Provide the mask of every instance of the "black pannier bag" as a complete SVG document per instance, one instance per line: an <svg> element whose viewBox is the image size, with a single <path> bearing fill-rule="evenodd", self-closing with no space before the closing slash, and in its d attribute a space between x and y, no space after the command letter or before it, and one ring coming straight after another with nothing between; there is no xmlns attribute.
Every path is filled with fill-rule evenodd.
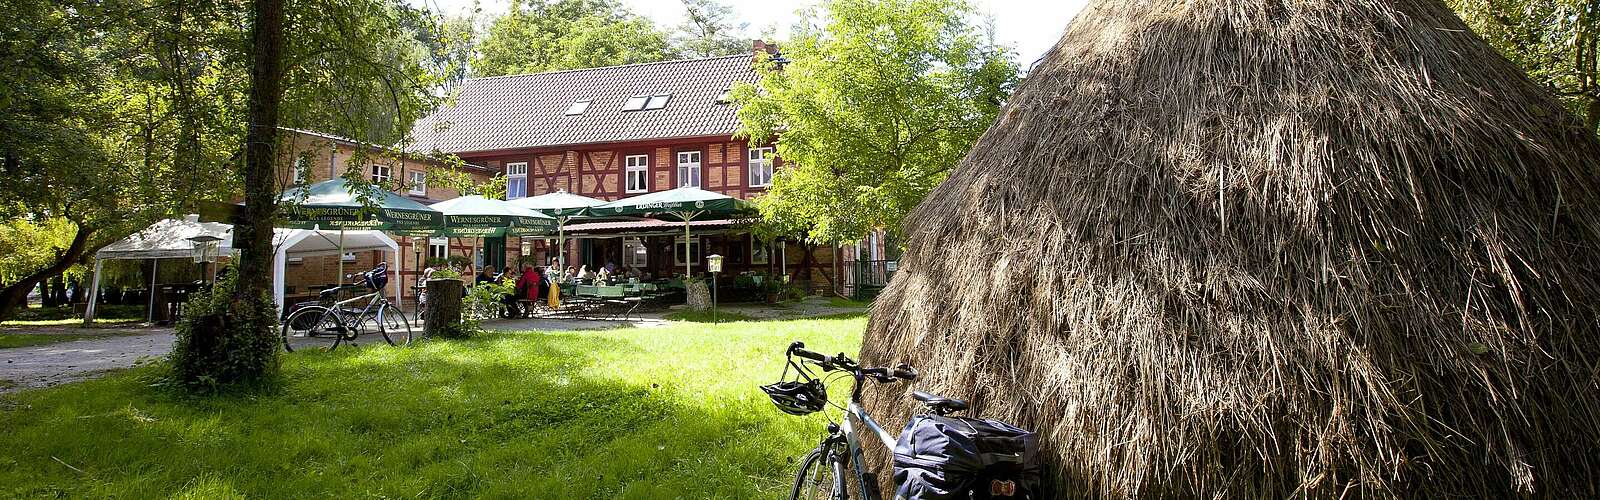
<svg viewBox="0 0 1600 500"><path fill-rule="evenodd" d="M931 415L913 417L900 436L894 451L894 476L897 500L988 499L1041 499L1037 436L1033 433L1000 421Z"/></svg>

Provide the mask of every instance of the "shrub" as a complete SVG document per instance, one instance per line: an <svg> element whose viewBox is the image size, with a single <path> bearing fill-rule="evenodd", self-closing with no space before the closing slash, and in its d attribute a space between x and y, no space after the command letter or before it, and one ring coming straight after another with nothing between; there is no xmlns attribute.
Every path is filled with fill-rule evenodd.
<svg viewBox="0 0 1600 500"><path fill-rule="evenodd" d="M277 313L273 302L266 292L235 298L239 278L236 270L230 267L209 289L194 294L186 304L185 312L176 325L176 341L170 357L174 381L183 387L204 392L213 392L229 385L261 381L275 373L278 363Z"/></svg>

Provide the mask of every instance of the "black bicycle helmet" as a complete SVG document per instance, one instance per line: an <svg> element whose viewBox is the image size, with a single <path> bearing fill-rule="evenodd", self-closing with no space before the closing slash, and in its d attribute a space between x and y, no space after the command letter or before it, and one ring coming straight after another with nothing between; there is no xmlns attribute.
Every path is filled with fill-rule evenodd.
<svg viewBox="0 0 1600 500"><path fill-rule="evenodd" d="M768 394L774 404L781 410L788 414L803 416L823 410L828 400L824 384L819 380L811 379L804 382L794 381L787 381L761 386L762 390Z"/></svg>
<svg viewBox="0 0 1600 500"><path fill-rule="evenodd" d="M388 280L387 267L387 262L379 262L375 268L363 274L364 284L369 288L373 290L382 290L386 285Z"/></svg>

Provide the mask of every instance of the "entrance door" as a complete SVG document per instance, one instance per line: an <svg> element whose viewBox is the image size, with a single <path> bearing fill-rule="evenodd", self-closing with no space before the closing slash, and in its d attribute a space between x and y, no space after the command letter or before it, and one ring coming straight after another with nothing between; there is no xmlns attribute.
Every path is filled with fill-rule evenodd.
<svg viewBox="0 0 1600 500"><path fill-rule="evenodd" d="M485 264L491 266L498 271L503 270L506 264L506 238L503 236L499 237L490 237L484 239L484 252Z"/></svg>

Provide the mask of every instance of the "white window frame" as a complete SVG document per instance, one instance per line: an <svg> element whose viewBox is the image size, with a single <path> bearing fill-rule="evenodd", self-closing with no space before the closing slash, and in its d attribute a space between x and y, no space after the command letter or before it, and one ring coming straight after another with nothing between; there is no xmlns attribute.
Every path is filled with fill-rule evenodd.
<svg viewBox="0 0 1600 500"><path fill-rule="evenodd" d="M748 187L770 187L775 173L773 157L774 147L753 147L748 149L747 157L748 161Z"/></svg>
<svg viewBox="0 0 1600 500"><path fill-rule="evenodd" d="M623 262L623 266L638 269L643 269L648 268L648 249L639 238L626 238L624 241Z"/></svg>
<svg viewBox="0 0 1600 500"><path fill-rule="evenodd" d="M652 96L650 95L635 95L626 100L622 108L622 111L642 111Z"/></svg>
<svg viewBox="0 0 1600 500"><path fill-rule="evenodd" d="M393 166L378 164L373 164L370 172L371 176L370 177L373 183L386 183L392 179Z"/></svg>
<svg viewBox="0 0 1600 500"><path fill-rule="evenodd" d="M443 259L448 259L449 255L449 237L430 237L428 240L428 246L427 259L432 259L436 258Z"/></svg>
<svg viewBox="0 0 1600 500"><path fill-rule="evenodd" d="M409 194L419 196L427 196L426 173L421 171L410 171L408 174L410 185L409 190Z"/></svg>
<svg viewBox="0 0 1600 500"><path fill-rule="evenodd" d="M528 196L528 185L527 181L528 163L525 162L506 163L507 187L507 200L518 199L523 198ZM520 195L513 195L511 188L513 184L519 182L522 187Z"/></svg>
<svg viewBox="0 0 1600 500"><path fill-rule="evenodd" d="M664 93L662 94L655 94L648 99L643 109L646 110L655 110L665 108L672 98L672 94Z"/></svg>
<svg viewBox="0 0 1600 500"><path fill-rule="evenodd" d="M701 247L700 237L696 237L688 238L688 248L686 253L684 250L686 238L682 236L677 236L674 242L674 263L676 267L684 267L686 264L683 260L686 255L695 257L693 262L686 263L692 268L699 265L699 251Z"/></svg>
<svg viewBox="0 0 1600 500"><path fill-rule="evenodd" d="M696 150L694 151L681 151L677 153L677 159L678 187L691 187L700 188L702 184L702 155L701 151ZM692 161L688 160L692 157Z"/></svg>
<svg viewBox="0 0 1600 500"><path fill-rule="evenodd" d="M624 158L625 168L625 192L630 193L643 193L649 191L649 155L629 155Z"/></svg>

